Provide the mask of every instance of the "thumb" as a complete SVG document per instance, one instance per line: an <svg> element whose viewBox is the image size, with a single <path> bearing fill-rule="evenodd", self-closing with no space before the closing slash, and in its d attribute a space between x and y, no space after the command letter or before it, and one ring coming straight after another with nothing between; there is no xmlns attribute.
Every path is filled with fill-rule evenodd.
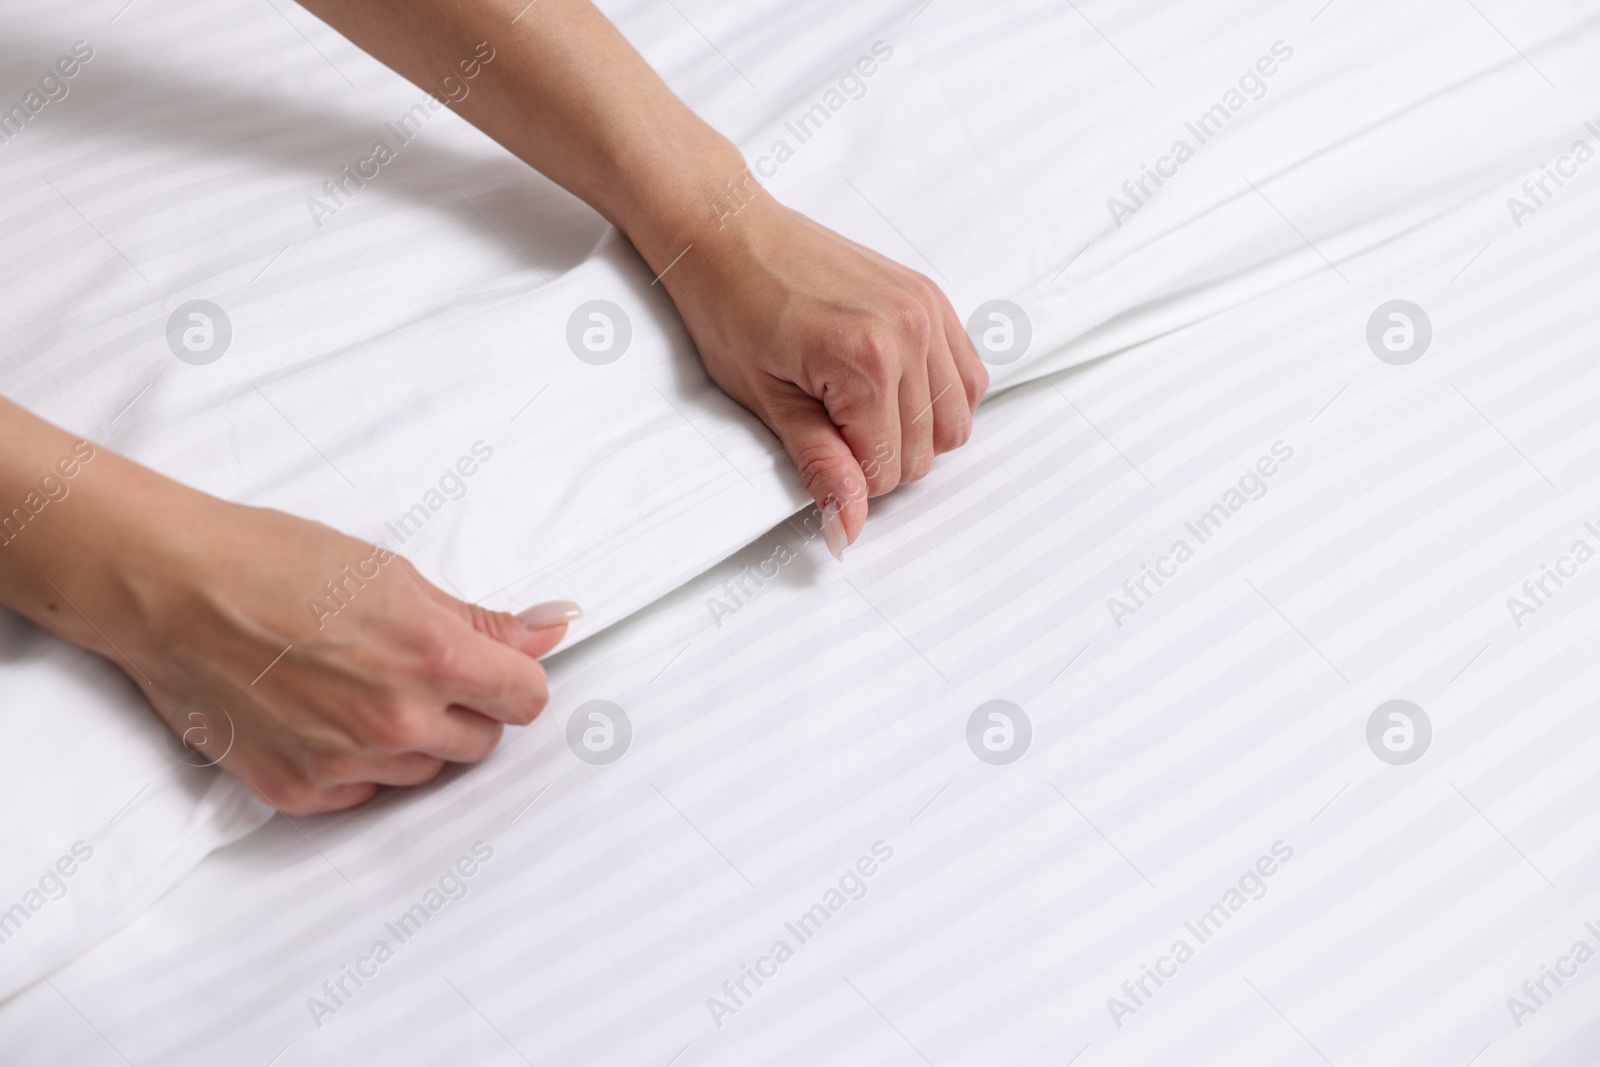
<svg viewBox="0 0 1600 1067"><path fill-rule="evenodd" d="M508 646L531 659L538 659L556 647L565 636L568 624L582 616L582 610L575 602L568 600L553 601L537 604L517 615L486 609L479 605L459 600L440 590L434 590L437 598L481 634Z"/></svg>
<svg viewBox="0 0 1600 1067"><path fill-rule="evenodd" d="M556 647L565 636L570 623L582 617L582 609L576 602L569 600L555 600L537 604L516 615L517 628L505 637L508 642L530 657L537 658L546 654Z"/></svg>
<svg viewBox="0 0 1600 1067"><path fill-rule="evenodd" d="M798 393L769 404L770 424L778 434L807 491L817 503L824 537L830 552L842 561L844 549L859 537L868 512L866 479L859 463L822 403Z"/></svg>

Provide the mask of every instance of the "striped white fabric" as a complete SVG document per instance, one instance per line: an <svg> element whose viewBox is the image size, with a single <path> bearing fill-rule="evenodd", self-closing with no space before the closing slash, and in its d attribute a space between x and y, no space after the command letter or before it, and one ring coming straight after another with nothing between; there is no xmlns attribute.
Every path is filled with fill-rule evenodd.
<svg viewBox="0 0 1600 1067"><path fill-rule="evenodd" d="M1324 276L1119 357L1006 395L984 410L979 438L925 483L884 503L869 540L839 569L791 523L636 618L558 658L552 710L486 764L437 787L334 818L277 823L207 863L143 921L6 1007L10 1059L90 1063L111 1044L133 1063L297 1062L1062 1063L1379 1063L1586 1064L1600 988L1571 948L1597 941L1592 639L1600 620L1582 570L1518 626L1506 602L1591 530L1597 377L1587 356L1591 251L1567 236L1600 216L1600 195L1575 189L1562 223L1502 237L1462 279L1450 278L1476 249L1451 226ZM1424 359L1404 368L1378 362L1362 338L1365 311L1401 290L1427 308L1437 333ZM1032 722L1033 741L1017 763L986 765L966 743L968 717L991 699L1013 700ZM1434 737L1418 763L1390 767L1368 749L1368 716L1392 698L1423 707ZM615 764L580 763L566 741L569 719L589 700L612 700L632 721L632 744ZM1106 600L1183 538L1195 555L1119 628ZM1280 441L1293 455L1202 545L1188 530ZM792 925L842 884L841 905L820 927ZM797 557L758 588L753 579L782 543ZM394 923L443 887L422 928ZM716 624L742 576L747 599ZM477 849L472 878L445 877ZM872 877L844 878L878 849ZM1175 972L1156 987L1145 966Z"/></svg>
<svg viewBox="0 0 1600 1067"><path fill-rule="evenodd" d="M843 569L794 521L552 663L553 706L484 765L339 817L274 823L205 863L139 922L0 1008L0 1052L17 1063L1082 1063L1585 1064L1592 1058L1600 983L1591 643L1599 623L1577 541L1600 550L1590 473L1597 447L1587 233L1600 213L1592 172L1571 160L1595 77L1579 60L1594 33L1567 9L1440 5L1143 9L935 3L888 8L641 6L617 14L677 85L755 154L880 36L896 49L866 90L773 180L790 199L945 277L963 314L994 297L1022 305L1039 346L1011 382L1141 341L1120 356L1011 390L984 407L974 443L882 505ZM1295 49L1262 96L1118 227L1105 202L1280 39ZM1432 326L1427 350L1409 366L1382 361L1368 342L1369 318L1394 299L1413 301ZM1382 703L1409 701L1416 763L1384 763ZM1507 204L1565 155L1576 169L1522 214ZM333 284L418 284L356 257ZM739 467L774 500L775 474ZM312 33L337 64L352 54Z"/></svg>

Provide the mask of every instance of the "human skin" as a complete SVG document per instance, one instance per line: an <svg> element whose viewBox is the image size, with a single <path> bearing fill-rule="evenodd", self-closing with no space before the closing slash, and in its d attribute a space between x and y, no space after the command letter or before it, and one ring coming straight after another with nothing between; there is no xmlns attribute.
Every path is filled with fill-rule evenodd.
<svg viewBox="0 0 1600 1067"><path fill-rule="evenodd" d="M860 534L871 497L926 475L935 454L964 444L988 378L947 299L930 280L787 209L747 180L740 152L681 103L591 3L575 0L310 0L305 6L380 60L431 92L486 42L495 51L456 110L515 154L581 198L626 234L672 297L713 380L773 429L823 513L828 544L837 554ZM71 478L69 496L44 507L0 547L0 603L119 665L174 730L186 730L178 709L199 697L227 710L199 749L289 815L335 810L362 803L380 786L429 781L448 762L476 762L495 748L505 724L526 725L545 707L548 689L537 658L557 646L577 606L557 601L516 618L461 602L428 583L402 558L375 563L373 547L315 522L208 497L102 448ZM81 440L0 398L0 518L25 500ZM316 619L306 604L349 568L378 569L334 616ZM752 199L728 220L714 209L732 180Z"/></svg>
<svg viewBox="0 0 1600 1067"><path fill-rule="evenodd" d="M383 785L412 785L434 778L445 762L474 762L492 751L505 725L530 723L547 701L546 678L536 659L554 647L565 633L565 621L532 630L513 617L463 603L428 583L402 558L376 563L373 547L325 526L277 511L233 504L183 486L105 449L95 448L0 398L0 520L11 518L0 547L0 601L61 637L106 657L122 669L167 723L181 734L197 724L178 715L183 704L199 697L225 710L227 721L204 722L187 736L200 753L248 783L260 798L291 815L327 811L359 804ZM319 619L306 606L348 567L378 574L353 591L337 614ZM40 505L46 474L59 500ZM77 467L70 479L62 475L61 461L69 456ZM545 617L573 612L559 602Z"/></svg>
<svg viewBox="0 0 1600 1067"><path fill-rule="evenodd" d="M345 0L306 0L304 6L418 86L436 92L484 42L493 49L494 61L478 66L472 90L453 108L526 162L580 197L626 234L671 295L712 379L774 430L817 504L839 506L845 538L855 541L867 514L867 499L926 475L935 453L958 447L970 436L972 413L988 385L987 374L950 303L932 281L785 208L751 181L738 148L690 112L589 0ZM714 205L726 202L730 181L754 199L723 224Z"/></svg>

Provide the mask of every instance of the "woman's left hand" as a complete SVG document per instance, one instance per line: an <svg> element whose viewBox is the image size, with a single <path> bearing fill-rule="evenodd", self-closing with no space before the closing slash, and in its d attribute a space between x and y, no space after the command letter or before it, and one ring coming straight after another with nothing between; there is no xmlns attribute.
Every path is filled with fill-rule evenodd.
<svg viewBox="0 0 1600 1067"><path fill-rule="evenodd" d="M686 253L663 277L710 374L723 389L762 419L781 439L806 488L827 515L830 503L838 508L843 530L824 528L836 555L859 534L867 512L866 499L926 476L935 454L959 447L970 436L973 412L988 387L988 376L948 299L932 281L777 203L763 192L737 213L704 226Z"/></svg>

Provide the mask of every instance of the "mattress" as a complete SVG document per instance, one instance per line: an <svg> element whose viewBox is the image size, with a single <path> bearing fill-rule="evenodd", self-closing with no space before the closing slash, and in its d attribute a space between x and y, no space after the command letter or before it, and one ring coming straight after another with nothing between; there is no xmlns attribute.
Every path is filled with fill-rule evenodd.
<svg viewBox="0 0 1600 1067"><path fill-rule="evenodd" d="M443 114L393 172L319 229L303 201L370 131L417 96L297 11L177 6L118 14L71 97L23 133L41 144L8 170L13 237L63 254L17 272L6 393L194 485L379 537L460 451L489 436L506 460L406 547L430 578L500 608L574 594L591 610L578 644L552 661L552 707L484 765L343 815L273 823L205 861L141 918L1 1006L0 1045L16 1062L430 1062L457 1056L566 1062L1221 1062L1319 1056L1331 1062L1579 1063L1595 1014L1572 948L1596 918L1584 648L1593 624L1573 547L1585 534L1594 381L1583 356L1592 255L1573 241L1598 208L1580 177L1545 179L1585 130L1593 28L1571 10L1364 6L935 4L608 6L608 11L701 113L737 138L755 166L819 104L829 116L767 180L789 202L937 278L980 332L994 300L1024 311L1029 350L996 366L975 443L881 505L843 570L824 560L774 441L706 382L649 273L584 211ZM200 376L167 352L166 320L197 298L225 305L235 346ZM562 351L571 309L596 298L630 310L632 357L598 368ZM70 17L38 8L10 71L83 37ZM160 65L179 26L225 63ZM839 78L880 41L893 53L860 91Z"/></svg>
<svg viewBox="0 0 1600 1067"><path fill-rule="evenodd" d="M1551 230L1476 284L1452 290L1442 272L1426 292L1444 357L1397 370L1366 350L1343 283L1331 276L1092 367L1007 393L981 410L974 444L879 510L874 535L839 568L803 527L781 523L733 559L551 662L552 708L481 766L346 814L270 825L212 857L144 917L0 1010L8 1062L133 1063L922 1063L1373 1063L1586 1064L1600 993L1574 958L1598 912L1593 641L1600 617L1581 575L1520 625L1506 603L1578 539L1593 545L1596 373L1585 352L1593 311L1580 283L1591 257ZM1432 734L1392 748L1372 736L1374 715L1398 699ZM1183 541L1194 553L1147 599L1136 583ZM1369 266L1376 286L1402 286L1427 266L1425 257ZM582 741L597 712L627 732L597 759ZM1507 311L1529 293L1541 294L1538 341Z"/></svg>

